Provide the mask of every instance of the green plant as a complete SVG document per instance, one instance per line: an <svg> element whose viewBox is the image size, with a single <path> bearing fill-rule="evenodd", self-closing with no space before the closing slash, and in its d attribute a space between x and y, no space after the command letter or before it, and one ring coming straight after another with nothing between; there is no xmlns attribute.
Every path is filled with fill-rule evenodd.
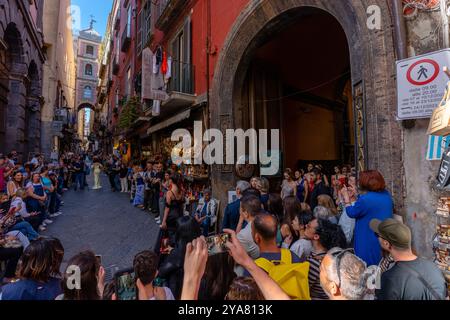
<svg viewBox="0 0 450 320"><path fill-rule="evenodd" d="M119 116L119 122L118 124L120 129L126 129L130 127L138 117L138 111L141 106L141 104L138 98L136 97L131 97L123 106Z"/></svg>

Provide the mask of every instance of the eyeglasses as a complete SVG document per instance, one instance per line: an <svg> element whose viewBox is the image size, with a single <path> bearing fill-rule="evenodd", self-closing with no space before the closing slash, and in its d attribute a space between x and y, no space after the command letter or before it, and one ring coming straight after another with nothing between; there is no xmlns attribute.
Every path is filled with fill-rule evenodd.
<svg viewBox="0 0 450 320"><path fill-rule="evenodd" d="M340 288L341 284L341 279L340 266L342 258L344 257L346 253L350 253L354 254L354 249L352 248L348 248L350 249L344 249L335 252L331 255L336 258L336 266L339 284L338 285Z"/></svg>

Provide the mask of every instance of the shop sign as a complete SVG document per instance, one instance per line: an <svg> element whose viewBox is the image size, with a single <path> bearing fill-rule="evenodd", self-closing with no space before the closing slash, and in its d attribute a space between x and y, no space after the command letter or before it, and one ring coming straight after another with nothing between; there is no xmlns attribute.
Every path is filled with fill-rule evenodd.
<svg viewBox="0 0 450 320"><path fill-rule="evenodd" d="M445 66L450 67L450 49L446 49L407 59L401 60L396 62L397 70L397 92L398 99L397 103L398 111L398 119L403 120L410 119L429 118L432 114L433 110L438 106L445 92L448 77L443 70Z"/></svg>
<svg viewBox="0 0 450 320"><path fill-rule="evenodd" d="M153 62L153 53L148 47L142 51L142 84L141 93L142 99L157 100L164 101L168 99L168 95L164 88L164 81L163 76L160 71L158 74L154 74L153 71L152 60Z"/></svg>

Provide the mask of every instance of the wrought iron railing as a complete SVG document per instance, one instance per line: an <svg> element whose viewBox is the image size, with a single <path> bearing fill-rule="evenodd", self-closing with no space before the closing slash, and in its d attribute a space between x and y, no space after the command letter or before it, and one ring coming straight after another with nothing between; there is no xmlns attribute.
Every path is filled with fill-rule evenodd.
<svg viewBox="0 0 450 320"><path fill-rule="evenodd" d="M178 92L188 94L194 94L195 72L195 68L192 64L188 63L180 62L182 61L172 60L172 67L171 71L172 73L171 78L169 82L168 88L169 92Z"/></svg>

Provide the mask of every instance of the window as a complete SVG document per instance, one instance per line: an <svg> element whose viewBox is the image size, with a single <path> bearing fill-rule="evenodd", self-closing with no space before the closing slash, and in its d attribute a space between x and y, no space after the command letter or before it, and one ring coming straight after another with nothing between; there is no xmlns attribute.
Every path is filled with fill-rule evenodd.
<svg viewBox="0 0 450 320"><path fill-rule="evenodd" d="M92 76L93 74L93 68L91 64L87 64L85 67L85 75L87 75Z"/></svg>
<svg viewBox="0 0 450 320"><path fill-rule="evenodd" d="M193 72L191 64L191 25L189 16L186 20L182 30L176 35L171 44L173 56L172 73L172 77L170 87L172 91L187 93L192 94L194 89L193 86Z"/></svg>
<svg viewBox="0 0 450 320"><path fill-rule="evenodd" d="M127 80L126 87L126 95L129 97L131 94L131 67L129 67L127 71L127 77L126 82Z"/></svg>
<svg viewBox="0 0 450 320"><path fill-rule="evenodd" d="M92 88L89 86L85 86L84 89L83 98L87 99L91 99L92 97Z"/></svg>
<svg viewBox="0 0 450 320"><path fill-rule="evenodd" d="M117 108L119 105L119 89L116 89L115 96L115 107Z"/></svg>
<svg viewBox="0 0 450 320"><path fill-rule="evenodd" d="M132 16L132 8L131 3L129 7L128 6L127 17L127 37L130 38L131 38L131 32Z"/></svg>
<svg viewBox="0 0 450 320"><path fill-rule="evenodd" d="M94 55L94 47L90 45L87 45L86 50L86 54L90 55Z"/></svg>

